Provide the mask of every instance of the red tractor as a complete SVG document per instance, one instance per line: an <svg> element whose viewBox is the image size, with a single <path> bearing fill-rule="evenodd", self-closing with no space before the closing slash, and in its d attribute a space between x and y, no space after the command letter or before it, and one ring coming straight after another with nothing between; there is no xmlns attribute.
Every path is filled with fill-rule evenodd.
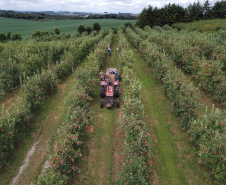
<svg viewBox="0 0 226 185"><path fill-rule="evenodd" d="M101 80L100 89L100 94L101 98L107 97L106 98L106 101L103 100L103 99L100 100L100 105L102 109L103 107L104 102L107 102L106 103L106 105L109 109L113 104L115 101L116 103L117 108L119 108L119 88L119 77L117 74L117 69L115 68L108 68L105 77L104 75L100 76ZM114 98L115 97L118 99L114 100Z"/></svg>

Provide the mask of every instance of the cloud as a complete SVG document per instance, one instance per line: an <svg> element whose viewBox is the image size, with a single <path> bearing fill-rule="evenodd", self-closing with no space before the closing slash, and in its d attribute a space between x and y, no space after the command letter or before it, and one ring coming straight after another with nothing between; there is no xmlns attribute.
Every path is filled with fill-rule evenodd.
<svg viewBox="0 0 226 185"><path fill-rule="evenodd" d="M198 0L154 0L150 1L144 0L92 0L57 0L59 1L53 0L0 0L0 8L3 10L8 10L41 11L73 11L92 12L92 13L99 12L97 13L109 12L116 13L121 12L128 13L126 12L135 13L139 13L146 7L150 6L161 8L167 4L172 3L178 4L185 7L191 3L198 2ZM209 0L212 4L218 0ZM204 3L206 0L199 0L200 3Z"/></svg>

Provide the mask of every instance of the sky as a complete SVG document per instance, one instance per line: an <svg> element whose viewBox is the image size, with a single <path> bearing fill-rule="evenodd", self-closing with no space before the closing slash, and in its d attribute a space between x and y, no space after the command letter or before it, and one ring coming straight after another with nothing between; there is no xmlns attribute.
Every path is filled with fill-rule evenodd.
<svg viewBox="0 0 226 185"><path fill-rule="evenodd" d="M113 13L139 13L146 7L151 6L160 8L170 3L174 3L181 6L186 7L190 4L193 4L194 2L198 2L198 0L151 0L153 1L147 0L0 0L0 10L6 10L29 11L60 11L81 12L102 13L106 12ZM209 1L212 4L218 0L209 0ZM206 0L199 0L200 3L204 3Z"/></svg>

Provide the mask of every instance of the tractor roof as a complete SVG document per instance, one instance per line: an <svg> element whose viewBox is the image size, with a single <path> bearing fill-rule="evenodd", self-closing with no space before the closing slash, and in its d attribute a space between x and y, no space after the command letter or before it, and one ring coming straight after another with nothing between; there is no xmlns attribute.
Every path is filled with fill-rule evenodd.
<svg viewBox="0 0 226 185"><path fill-rule="evenodd" d="M107 72L117 72L117 68L107 68Z"/></svg>

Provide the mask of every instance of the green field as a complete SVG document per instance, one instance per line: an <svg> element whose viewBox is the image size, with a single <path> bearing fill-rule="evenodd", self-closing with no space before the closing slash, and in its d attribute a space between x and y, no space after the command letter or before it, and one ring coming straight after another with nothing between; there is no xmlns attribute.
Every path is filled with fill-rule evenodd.
<svg viewBox="0 0 226 185"><path fill-rule="evenodd" d="M43 31L53 32L54 34L54 28L59 28L60 32L63 33L67 34L67 33L71 34L75 34L79 25L89 26L92 27L94 22L98 22L100 25L102 29L107 29L115 27L115 28L118 27L122 26L125 22L130 22L133 24L137 21L135 20L126 20L106 19L94 19L74 20L56 20L44 21L44 22L28 20L18 19L4 18L0 17L0 33L2 32L6 34L8 33L6 32L12 32L10 33L14 34L18 33L22 35L22 38L27 38L31 37L32 33L34 33L38 30Z"/></svg>

